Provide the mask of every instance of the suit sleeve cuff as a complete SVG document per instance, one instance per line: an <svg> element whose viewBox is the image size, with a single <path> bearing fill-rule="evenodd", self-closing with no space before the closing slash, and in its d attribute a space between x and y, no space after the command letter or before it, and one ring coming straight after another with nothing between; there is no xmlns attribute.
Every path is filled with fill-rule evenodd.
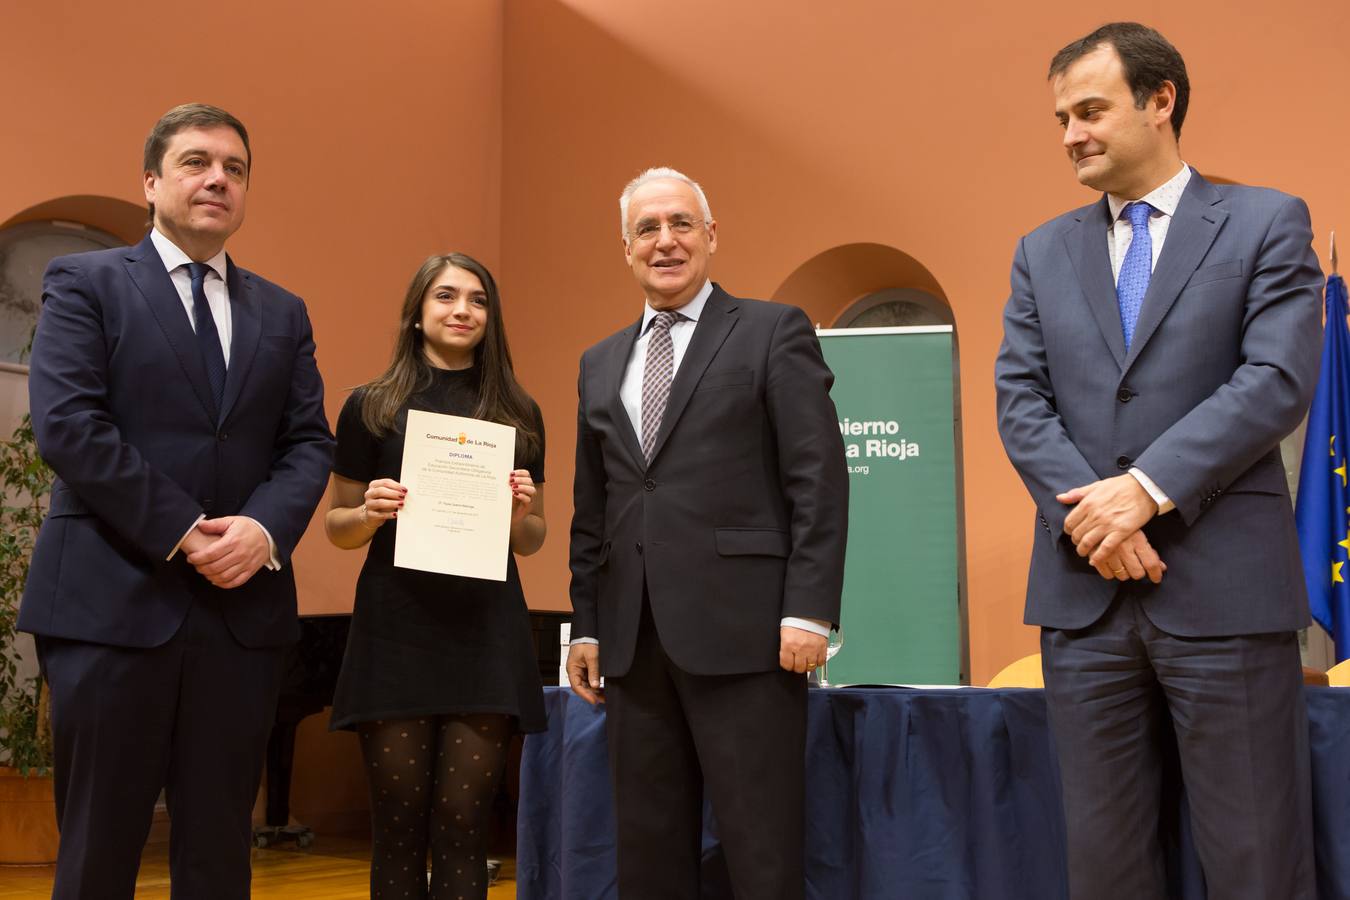
<svg viewBox="0 0 1350 900"><path fill-rule="evenodd" d="M262 532L267 539L269 550L269 559L265 566L272 571L279 571L281 567L281 561L280 561L276 544L269 532L259 521L250 517L245 516L241 518L244 518L254 523Z"/></svg>
<svg viewBox="0 0 1350 900"><path fill-rule="evenodd" d="M183 534L164 559L167 561L171 560L178 552L182 544L186 538L197 526L202 521L206 518L204 513L197 517L190 526Z"/></svg>
<svg viewBox="0 0 1350 900"><path fill-rule="evenodd" d="M1128 471L1138 482L1158 505L1158 514L1163 515L1175 509L1175 505L1169 497L1138 467L1132 467Z"/></svg>
<svg viewBox="0 0 1350 900"><path fill-rule="evenodd" d="M573 638L569 643L569 647L578 645L587 644L598 645L599 641L595 638L589 637L581 637L577 638Z"/></svg>
<svg viewBox="0 0 1350 900"><path fill-rule="evenodd" d="M831 628L831 624L822 620L797 618L798 617L783 617L780 622L780 626L797 628L806 631L828 638Z"/></svg>

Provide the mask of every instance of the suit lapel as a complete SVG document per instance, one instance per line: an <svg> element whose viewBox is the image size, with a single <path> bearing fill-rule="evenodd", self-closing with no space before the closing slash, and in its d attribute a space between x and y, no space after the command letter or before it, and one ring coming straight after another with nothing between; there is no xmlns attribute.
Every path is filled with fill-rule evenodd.
<svg viewBox="0 0 1350 900"><path fill-rule="evenodd" d="M261 318L260 299L250 276L243 274L227 256L227 283L231 313L231 345L220 418L221 422L225 421L239 397L256 354L261 334Z"/></svg>
<svg viewBox="0 0 1350 900"><path fill-rule="evenodd" d="M1082 293L1118 367L1123 367L1126 356L1123 331L1107 245L1111 220L1107 201L1104 195L1098 203L1083 210L1077 227L1069 230L1065 236L1066 249L1079 280Z"/></svg>
<svg viewBox="0 0 1350 900"><path fill-rule="evenodd" d="M204 364L196 342L196 338L182 301L162 260L148 235L145 239L126 255L126 265L129 276L137 287L183 369L186 378L208 416L214 415L214 404Z"/></svg>
<svg viewBox="0 0 1350 900"><path fill-rule="evenodd" d="M705 370L735 325L738 318L737 302L715 284L713 291L705 304L699 320L673 380L666 408L653 448L652 459L656 459L675 425L681 416Z"/></svg>
<svg viewBox="0 0 1350 900"><path fill-rule="evenodd" d="M1133 340L1124 367L1129 368L1178 298L1182 290L1204 258L1229 214L1220 205L1223 196L1198 174L1194 172L1179 202L1142 304Z"/></svg>
<svg viewBox="0 0 1350 900"><path fill-rule="evenodd" d="M621 442L628 451L639 468L646 469L646 461L632 421L623 403L620 390L630 357L641 328L640 320L620 334L619 338L613 341L607 357L603 364L606 377L605 396L609 396L609 412Z"/></svg>

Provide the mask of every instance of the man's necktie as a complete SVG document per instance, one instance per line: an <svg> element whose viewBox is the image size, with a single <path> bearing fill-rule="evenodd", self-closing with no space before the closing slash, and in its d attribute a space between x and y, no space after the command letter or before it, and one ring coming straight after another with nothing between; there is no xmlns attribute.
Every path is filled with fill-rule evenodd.
<svg viewBox="0 0 1350 900"><path fill-rule="evenodd" d="M1117 294L1126 350L1130 347L1141 306L1150 281L1152 266L1152 244L1148 224L1153 208L1146 202L1134 202L1124 207L1123 214L1130 221L1132 228L1131 241L1120 269L1117 284Z"/></svg>
<svg viewBox="0 0 1350 900"><path fill-rule="evenodd" d="M194 262L188 264L193 298L196 337L212 392L216 411L219 412L223 398L226 370L221 340L204 291L204 280L211 267L203 263Z"/></svg>
<svg viewBox="0 0 1350 900"><path fill-rule="evenodd" d="M669 395L673 372L674 356L670 328L681 316L676 312L664 311L656 314L650 324L643 379L641 418L642 422L641 445L645 457L650 463Z"/></svg>

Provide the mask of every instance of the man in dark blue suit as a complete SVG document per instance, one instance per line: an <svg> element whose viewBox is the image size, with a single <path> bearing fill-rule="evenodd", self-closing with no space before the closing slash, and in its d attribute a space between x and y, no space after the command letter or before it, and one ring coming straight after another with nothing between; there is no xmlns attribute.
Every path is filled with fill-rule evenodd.
<svg viewBox="0 0 1350 900"><path fill-rule="evenodd" d="M1041 626L1047 701L1060 760L1067 823L1069 888L1073 898L1141 900L1166 896L1158 835L1162 763L1175 739L1209 897L1296 900L1314 897L1306 722L1296 630L1308 623L1308 608L1279 441L1297 425L1309 403L1317 372L1321 275L1313 252L1308 209L1301 200L1272 190L1211 184L1182 162L1177 145L1190 94L1181 54L1156 31L1133 23L1110 24L1059 51L1050 69L1056 111L1079 182L1104 193L1097 202L1053 219L1022 239L1015 256L996 379L1001 437L1038 510L1025 621Z"/></svg>
<svg viewBox="0 0 1350 900"><path fill-rule="evenodd" d="M166 112L146 141L143 181L154 229L138 246L58 258L48 267L30 371L30 404L39 450L58 475L34 555L18 624L36 635L41 668L50 686L60 847L53 898L130 898L158 793L165 789L171 822L170 861L173 897L246 898L250 880L250 816L278 691L283 647L297 638L295 586L289 560L325 487L332 450L309 319L301 299L234 264L223 247L243 221L251 158L246 129L233 115L214 107L191 103Z"/></svg>

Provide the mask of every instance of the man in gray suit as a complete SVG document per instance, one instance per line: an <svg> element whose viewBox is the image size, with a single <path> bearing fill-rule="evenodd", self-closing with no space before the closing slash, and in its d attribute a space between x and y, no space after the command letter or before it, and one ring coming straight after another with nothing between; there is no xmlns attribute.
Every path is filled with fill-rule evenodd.
<svg viewBox="0 0 1350 900"><path fill-rule="evenodd" d="M1015 255L996 376L1000 433L1038 511L1025 621L1041 626L1046 694L1062 772L1071 896L1096 900L1166 896L1158 835L1162 760L1175 734L1198 849L1211 898L1313 898L1306 718L1295 630L1308 624L1307 603L1279 443L1306 412L1317 372L1321 273L1312 252L1308 210L1301 200L1272 190L1211 184L1182 162L1177 145L1190 91L1182 57L1160 34L1139 24L1117 22L1061 49L1049 68L1057 115L1078 180L1105 195L1096 202L1051 220L1021 240Z"/></svg>

